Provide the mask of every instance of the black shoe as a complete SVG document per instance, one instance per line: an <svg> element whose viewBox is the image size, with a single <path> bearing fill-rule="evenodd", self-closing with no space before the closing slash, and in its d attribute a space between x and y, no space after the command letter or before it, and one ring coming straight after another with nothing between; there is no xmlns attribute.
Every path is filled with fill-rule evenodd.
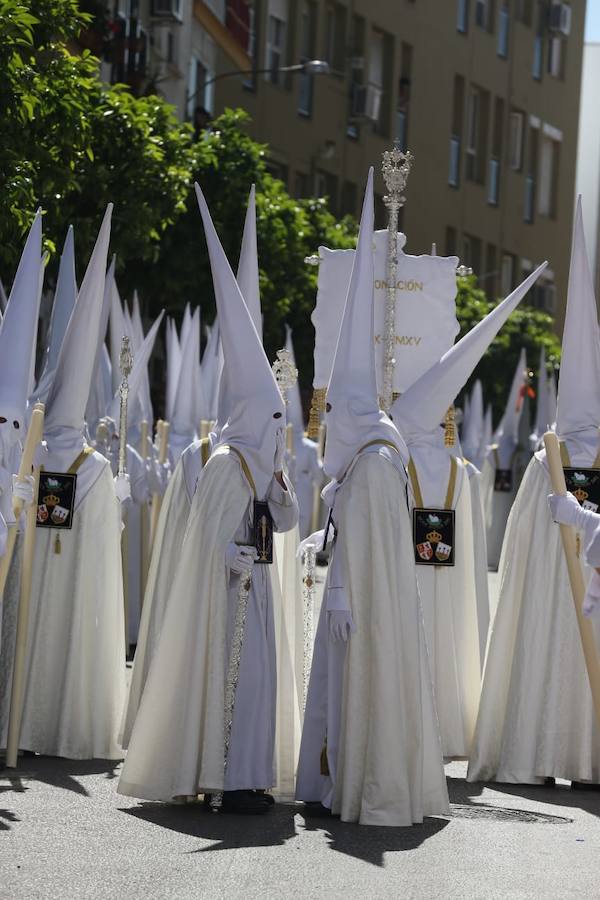
<svg viewBox="0 0 600 900"><path fill-rule="evenodd" d="M571 781L571 790L577 791L600 792L600 784L596 783L587 782Z"/></svg>
<svg viewBox="0 0 600 900"><path fill-rule="evenodd" d="M551 787L557 786L556 785L556 781L554 777L546 777L544 780L544 786Z"/></svg>
<svg viewBox="0 0 600 900"><path fill-rule="evenodd" d="M304 802L304 816L310 818L328 818L332 816L331 810L319 802Z"/></svg>
<svg viewBox="0 0 600 900"><path fill-rule="evenodd" d="M269 807L275 805L275 799L272 794L269 793L263 789L256 789L254 792L256 796L260 797L262 799L266 802Z"/></svg>
<svg viewBox="0 0 600 900"><path fill-rule="evenodd" d="M250 790L241 790L237 791L224 791L221 812L245 815L261 815L266 813L269 809L271 805L264 797Z"/></svg>

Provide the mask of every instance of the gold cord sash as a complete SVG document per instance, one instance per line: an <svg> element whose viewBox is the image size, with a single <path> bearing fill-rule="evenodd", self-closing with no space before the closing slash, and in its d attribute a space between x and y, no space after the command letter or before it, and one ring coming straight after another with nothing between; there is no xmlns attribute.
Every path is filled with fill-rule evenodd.
<svg viewBox="0 0 600 900"><path fill-rule="evenodd" d="M451 465L449 478L444 507L445 510L451 510L455 491L458 467L456 457L452 456L450 460ZM424 509L425 507L416 468L412 456L409 461L408 472L412 484L415 501L417 508Z"/></svg>
<svg viewBox="0 0 600 900"><path fill-rule="evenodd" d="M566 442L564 441L560 441L560 452L563 468L571 468L570 458ZM600 468L600 448L592 465L583 467L581 468L591 468L595 469Z"/></svg>
<svg viewBox="0 0 600 900"><path fill-rule="evenodd" d="M238 457L244 474L252 491L255 498L257 498L257 492L254 480L250 469L242 453L236 448L230 445L221 445L226 447Z"/></svg>

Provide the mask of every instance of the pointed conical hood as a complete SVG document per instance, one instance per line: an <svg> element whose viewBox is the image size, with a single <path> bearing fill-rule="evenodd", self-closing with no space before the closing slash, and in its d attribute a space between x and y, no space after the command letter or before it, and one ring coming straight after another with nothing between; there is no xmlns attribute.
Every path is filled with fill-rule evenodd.
<svg viewBox="0 0 600 900"><path fill-rule="evenodd" d="M341 478L359 450L366 444L375 440L389 441L395 445L402 454L406 455L406 447L393 423L379 408L375 367L373 295L374 286L373 243L374 206L373 201L373 169L370 168L363 204L358 241L327 394L327 436L324 461L324 469L327 475L337 480Z"/></svg>
<svg viewBox="0 0 600 900"><path fill-rule="evenodd" d="M250 314L259 338L263 340L262 325L262 314L261 309L256 221L256 206L255 185L252 185L248 202L237 274L238 285Z"/></svg>
<svg viewBox="0 0 600 900"><path fill-rule="evenodd" d="M527 368L526 351L522 348L513 378L505 410L495 436L495 441L498 445L497 450L501 468L510 468L514 451L518 445L520 420L523 406L523 391L527 377Z"/></svg>
<svg viewBox="0 0 600 900"><path fill-rule="evenodd" d="M171 426L171 434L175 433L185 438L189 444L193 439L197 428L198 401L197 390L198 386L197 371L199 360L200 332L200 310L196 307L186 330L186 337L181 349L181 359L178 382L175 396Z"/></svg>
<svg viewBox="0 0 600 900"><path fill-rule="evenodd" d="M229 376L229 415L221 430L219 441L236 446L246 459L252 473L259 499L265 496L273 476L277 434L285 429L285 405L247 307L215 230L204 198L198 184L196 190L205 231L212 273L224 359Z"/></svg>
<svg viewBox="0 0 600 900"><path fill-rule="evenodd" d="M250 314L260 340L262 341L262 321L259 282L259 270L257 252L256 221L255 190L254 184L250 193L243 234L238 267L237 281L241 293ZM215 434L219 432L222 423L226 422L230 411L229 398L231 394L228 383L228 369L222 368L219 381L218 392L217 422L215 428Z"/></svg>
<svg viewBox="0 0 600 900"><path fill-rule="evenodd" d="M463 428L461 440L464 454L467 459L472 461L476 455L480 444L483 430L484 418L484 413L483 392L482 385L480 380L476 380L470 395L469 412L469 416L467 426Z"/></svg>
<svg viewBox="0 0 600 900"><path fill-rule="evenodd" d="M48 332L47 343L43 371L36 392L36 398L44 402L48 395L62 344L77 297L77 289L75 267L74 238L73 225L68 229L60 261L59 269Z"/></svg>
<svg viewBox="0 0 600 900"><path fill-rule="evenodd" d="M565 322L562 343L562 353L558 389L557 432L561 439L574 433L588 431L592 440L597 444L597 437L594 433L600 424L600 344L596 304L583 227L581 197L578 197L574 225Z"/></svg>
<svg viewBox="0 0 600 900"><path fill-rule="evenodd" d="M147 372L147 366L153 350L157 334L164 315L163 309L143 340L141 345L135 353L131 372L128 379L129 389L129 399L134 402L138 395L145 376ZM120 394L118 390L112 398L107 414L118 426L120 409Z"/></svg>
<svg viewBox="0 0 600 900"><path fill-rule="evenodd" d="M166 399L165 408L167 419L170 423L173 417L173 413L181 360L181 350L175 322L171 319L167 319L166 347Z"/></svg>
<svg viewBox="0 0 600 900"><path fill-rule="evenodd" d="M534 272L513 292L451 348L445 355L393 403L392 417L408 443L420 433L435 430L443 420L447 410L468 379L500 328L535 282L548 263L544 263Z"/></svg>
<svg viewBox="0 0 600 900"><path fill-rule="evenodd" d="M109 204L106 211L62 345L51 390L47 401L44 428L45 432L69 427L83 432L85 408L88 399L97 350L102 313L102 307L113 204Z"/></svg>
<svg viewBox="0 0 600 900"><path fill-rule="evenodd" d="M146 421L152 425L154 417L147 364L146 369L142 372L139 390L137 395L141 414L141 421ZM134 335L135 352L139 352L144 344L144 332L139 297L137 291L134 291L131 319L132 334Z"/></svg>
<svg viewBox="0 0 600 900"><path fill-rule="evenodd" d="M133 301L131 317L132 332L136 349L140 349L144 340L144 331L139 298L137 290L135 290L133 296Z"/></svg>
<svg viewBox="0 0 600 900"><path fill-rule="evenodd" d="M8 302L8 298L6 294L4 286L0 278L0 323Z"/></svg>
<svg viewBox="0 0 600 900"><path fill-rule="evenodd" d="M287 416L287 421L292 424L294 443L297 447L302 441L305 429L299 384L297 380L293 387L288 391ZM289 352L293 365L296 366L295 356L292 338L292 331L290 327L286 325L286 339L285 348Z"/></svg>
<svg viewBox="0 0 600 900"><path fill-rule="evenodd" d="M473 461L477 468L481 470L484 462L487 457L492 440L493 432L493 414L491 404L489 404L486 410L482 435L477 454Z"/></svg>
<svg viewBox="0 0 600 900"><path fill-rule="evenodd" d="M223 354L220 339L220 335L217 317L211 327L207 326L207 341L201 363L202 382L207 405L207 418L212 421L218 419L218 403L223 365Z"/></svg>
<svg viewBox="0 0 600 900"><path fill-rule="evenodd" d="M554 427L556 423L557 411L557 391L554 370L547 376L548 406L548 410L547 414L549 422L549 427Z"/></svg>
<svg viewBox="0 0 600 900"><path fill-rule="evenodd" d="M42 249L42 218L39 210L33 222L22 253L0 329L0 415L5 421L0 423L0 454L4 455L20 438L24 438L24 427L31 372L31 363L35 350L37 334L40 296L40 264Z"/></svg>
<svg viewBox="0 0 600 900"><path fill-rule="evenodd" d="M105 280L102 306L102 310L98 332L98 345L95 357L94 368L86 410L85 417L90 436L94 436L99 419L105 416L107 407L111 400L112 394L106 392L107 387L106 378L107 373L105 355L105 340L111 308L114 285L114 278L116 263L116 259L113 255Z"/></svg>

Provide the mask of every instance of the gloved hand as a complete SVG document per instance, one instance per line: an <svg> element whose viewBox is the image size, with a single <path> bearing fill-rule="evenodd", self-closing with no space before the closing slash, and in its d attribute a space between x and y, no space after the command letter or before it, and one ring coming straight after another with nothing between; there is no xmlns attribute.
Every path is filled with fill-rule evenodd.
<svg viewBox="0 0 600 900"><path fill-rule="evenodd" d="M274 458L274 471L278 472L282 471L286 450L286 434L284 429L279 429L276 433L276 446Z"/></svg>
<svg viewBox="0 0 600 900"><path fill-rule="evenodd" d="M124 474L115 476L114 482L117 498L122 505L131 499L131 491L129 475Z"/></svg>
<svg viewBox="0 0 600 900"><path fill-rule="evenodd" d="M8 529L5 521L1 513L0 515L0 559L4 556L6 551L8 534Z"/></svg>
<svg viewBox="0 0 600 900"><path fill-rule="evenodd" d="M324 528L310 535L299 543L296 556L301 559L304 555L307 549L311 548L318 552L322 549L325 533ZM331 539L333 536L333 529L330 529Z"/></svg>
<svg viewBox="0 0 600 900"><path fill-rule="evenodd" d="M241 575L248 574L252 571L255 559L257 559L256 548L252 546L242 545L238 545L232 542L228 544L225 555L225 563L228 570L232 573Z"/></svg>
<svg viewBox="0 0 600 900"><path fill-rule="evenodd" d="M20 482L17 475L13 475L12 480L12 487L13 497L22 501L24 507L30 506L34 501L34 480L33 476L27 475L24 481Z"/></svg>
<svg viewBox="0 0 600 900"><path fill-rule="evenodd" d="M583 612L584 616L589 617L600 615L600 573L596 570L594 570L586 591L583 604Z"/></svg>
<svg viewBox="0 0 600 900"><path fill-rule="evenodd" d="M557 523L572 526L580 530L584 530L589 522L595 518L600 524L600 517L588 510L582 508L572 493L568 492L566 495L552 494L548 495L548 503L553 520Z"/></svg>
<svg viewBox="0 0 600 900"><path fill-rule="evenodd" d="M356 633L356 627L354 624L352 616L350 612L346 610L335 610L329 612L329 631L330 639L334 642L347 642L352 634Z"/></svg>

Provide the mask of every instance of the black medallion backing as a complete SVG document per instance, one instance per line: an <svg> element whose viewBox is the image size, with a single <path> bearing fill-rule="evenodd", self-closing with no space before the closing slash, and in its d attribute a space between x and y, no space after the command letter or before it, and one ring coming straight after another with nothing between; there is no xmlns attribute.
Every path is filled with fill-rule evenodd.
<svg viewBox="0 0 600 900"><path fill-rule="evenodd" d="M455 566L455 511L430 508L414 508L413 513L413 538L416 565L445 566Z"/></svg>
<svg viewBox="0 0 600 900"><path fill-rule="evenodd" d="M267 502L254 500L254 544L256 548L257 556L254 564L271 564L273 561L273 520Z"/></svg>
<svg viewBox="0 0 600 900"><path fill-rule="evenodd" d="M512 469L496 469L495 474L494 491L499 492L511 492L513 488L513 474Z"/></svg>
<svg viewBox="0 0 600 900"><path fill-rule="evenodd" d="M37 509L36 526L42 528L65 529L71 529L73 522L73 514L76 490L77 474L72 474L40 471Z"/></svg>
<svg viewBox="0 0 600 900"><path fill-rule="evenodd" d="M597 512L600 508L600 469L594 468L586 468L564 467L564 473L567 490L574 494L574 495L582 507L593 512Z"/></svg>

